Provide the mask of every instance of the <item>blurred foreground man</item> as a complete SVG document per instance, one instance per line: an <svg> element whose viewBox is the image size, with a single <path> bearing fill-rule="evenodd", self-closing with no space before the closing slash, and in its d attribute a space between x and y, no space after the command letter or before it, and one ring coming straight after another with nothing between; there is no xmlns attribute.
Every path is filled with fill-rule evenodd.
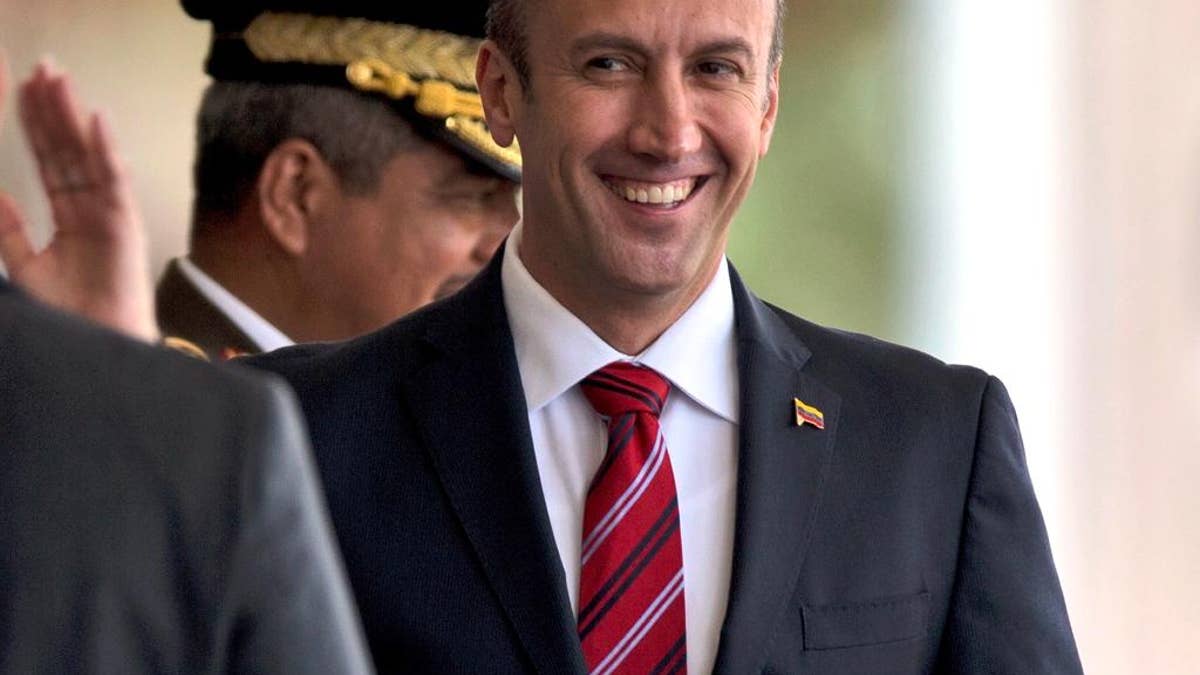
<svg viewBox="0 0 1200 675"><path fill-rule="evenodd" d="M47 309L0 280L0 514L0 673L312 673L372 673L294 400L285 387L150 348Z"/></svg>
<svg viewBox="0 0 1200 675"><path fill-rule="evenodd" d="M370 673L357 618L292 396L282 384L217 369L179 355L159 351L51 310L0 278L0 581L0 673ZM23 89L22 111L58 228L49 247L37 252L30 246L15 206L5 197L0 205L0 256L32 293L95 319L128 321L133 332L148 325L148 286L123 284L99 260L121 263L141 256L139 224L101 120L80 114L62 75L43 66ZM0 113L8 82L0 57Z"/></svg>
<svg viewBox="0 0 1200 675"><path fill-rule="evenodd" d="M459 290L487 262L517 219L515 193L520 170L519 151L497 146L488 135L473 78L474 58L482 37L486 4L478 0L424 3L269 0L234 3L218 0L183 0L188 14L213 23L213 38L205 70L215 79L204 95L198 117L195 193L189 255L171 262L157 288L157 316L164 336L185 340L212 358L265 351L298 342L344 339L373 330L433 300Z"/></svg>
<svg viewBox="0 0 1200 675"><path fill-rule="evenodd" d="M502 146L519 139L523 153L523 219L491 266L462 293L371 335L343 344L287 349L254 361L290 379L305 409L339 537L378 668L389 672L700 673L1078 673L1080 667L1009 397L996 378L869 338L821 328L762 302L747 289L724 257L729 226L769 145L778 105L781 6L770 0L496 0L476 72L491 132Z"/></svg>

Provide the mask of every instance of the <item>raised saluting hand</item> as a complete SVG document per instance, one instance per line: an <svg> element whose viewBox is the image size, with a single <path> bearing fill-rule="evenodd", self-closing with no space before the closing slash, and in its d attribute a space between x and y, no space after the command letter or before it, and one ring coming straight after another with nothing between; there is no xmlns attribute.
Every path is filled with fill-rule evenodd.
<svg viewBox="0 0 1200 675"><path fill-rule="evenodd" d="M20 118L51 208L54 230L49 243L39 251L30 239L25 217L13 198L0 190L0 255L13 282L46 303L77 314L137 338L151 341L157 339L143 223L104 116L80 108L68 74L44 60L20 87L18 99ZM4 111L9 78L6 60L0 53L0 121Z"/></svg>

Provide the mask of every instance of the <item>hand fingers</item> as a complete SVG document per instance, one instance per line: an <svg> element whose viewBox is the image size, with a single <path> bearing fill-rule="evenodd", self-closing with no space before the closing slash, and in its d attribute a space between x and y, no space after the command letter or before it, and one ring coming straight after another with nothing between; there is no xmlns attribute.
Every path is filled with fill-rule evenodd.
<svg viewBox="0 0 1200 675"><path fill-rule="evenodd" d="M68 74L53 69L41 97L42 110L36 121L42 128L42 136L47 142L48 155L46 159L49 167L61 180L61 187L64 192L70 193L91 187L96 177L88 175L86 158L88 142Z"/></svg>
<svg viewBox="0 0 1200 675"><path fill-rule="evenodd" d="M91 140L91 146L88 159L91 173L103 184L116 183L121 182L125 176L123 164L114 144L111 128L106 117L100 113L94 113L91 118L89 133Z"/></svg>
<svg viewBox="0 0 1200 675"><path fill-rule="evenodd" d="M25 127L46 188L52 199L60 194L93 188L99 177L91 173L88 161L88 136L68 76L51 66L44 63L39 65L34 75L22 90L22 120Z"/></svg>
<svg viewBox="0 0 1200 675"><path fill-rule="evenodd" d="M35 251L29 237L23 216L15 202L9 195L0 191L0 259L7 269L10 277L17 277L27 262L35 256Z"/></svg>
<svg viewBox="0 0 1200 675"><path fill-rule="evenodd" d="M43 106L41 102L48 78L47 65L44 61L36 66L31 76L21 84L18 94L18 110L23 130L33 156L45 189L52 193L58 186L59 176L51 174L46 160L49 154L48 143L40 123L41 110Z"/></svg>
<svg viewBox="0 0 1200 675"><path fill-rule="evenodd" d="M89 144L85 118L80 109L69 74L57 71L49 84L44 101L46 107L44 121L46 134L56 155L54 158L65 168L81 169L86 167L85 159L88 153Z"/></svg>
<svg viewBox="0 0 1200 675"><path fill-rule="evenodd" d="M128 215L130 219L131 227L140 228L140 216L124 166L116 147L107 117L99 113L94 113L91 119L90 132L92 143L89 162L93 164L92 172L98 177L100 188L111 201L113 208Z"/></svg>
<svg viewBox="0 0 1200 675"><path fill-rule="evenodd" d="M62 178L61 194L66 198L52 200L51 205L60 226L72 226L63 218L68 208L76 211L112 204L111 183L105 179L107 172L100 172L103 166L94 159L92 116L84 117L79 106L70 77L67 73L58 73L58 77L52 78L46 99L46 135L52 147L51 165L57 168Z"/></svg>

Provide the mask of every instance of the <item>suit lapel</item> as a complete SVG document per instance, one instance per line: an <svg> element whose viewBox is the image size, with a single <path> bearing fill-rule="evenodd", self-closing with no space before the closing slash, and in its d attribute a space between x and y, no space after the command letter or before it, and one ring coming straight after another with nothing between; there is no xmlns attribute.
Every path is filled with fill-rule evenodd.
<svg viewBox="0 0 1200 675"><path fill-rule="evenodd" d="M736 273L731 270L737 326L741 412L733 566L728 603L715 672L746 673L761 671L770 636L789 604L809 542L824 479L832 458L840 396L800 371L811 355L807 348L770 308L750 294ZM796 397L824 413L825 429L796 425L793 402Z"/></svg>
<svg viewBox="0 0 1200 675"><path fill-rule="evenodd" d="M401 385L433 464L451 504L498 599L537 671L547 673L581 673L586 672L564 578L544 501L513 344L503 304L500 277L501 250L486 271L462 293L442 306L444 320L433 325L425 337L430 359L415 375Z"/></svg>

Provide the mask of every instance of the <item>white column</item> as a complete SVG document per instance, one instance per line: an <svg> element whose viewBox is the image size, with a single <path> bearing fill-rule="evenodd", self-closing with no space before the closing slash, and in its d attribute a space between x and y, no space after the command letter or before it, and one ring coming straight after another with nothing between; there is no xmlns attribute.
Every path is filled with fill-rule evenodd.
<svg viewBox="0 0 1200 675"><path fill-rule="evenodd" d="M912 164L908 221L914 242L910 251L913 341L950 360L978 363L1007 380L1023 423L1030 466L1044 509L1085 669L1092 674L1193 673L1200 662L1200 1L1191 0L1021 0L1005 3L910 0L909 31L914 79Z"/></svg>
<svg viewBox="0 0 1200 675"><path fill-rule="evenodd" d="M1061 26L1055 3L1044 0L1012 0L1002 3L934 0L911 0L907 29L913 91L907 224L913 242L903 266L910 271L909 341L946 360L977 365L1003 378L1014 400L1022 426L1030 467L1054 543L1060 541L1058 475L1062 430L1063 333L1060 319L1063 288L1056 225L1059 220L1059 136L1062 73L1059 37Z"/></svg>

